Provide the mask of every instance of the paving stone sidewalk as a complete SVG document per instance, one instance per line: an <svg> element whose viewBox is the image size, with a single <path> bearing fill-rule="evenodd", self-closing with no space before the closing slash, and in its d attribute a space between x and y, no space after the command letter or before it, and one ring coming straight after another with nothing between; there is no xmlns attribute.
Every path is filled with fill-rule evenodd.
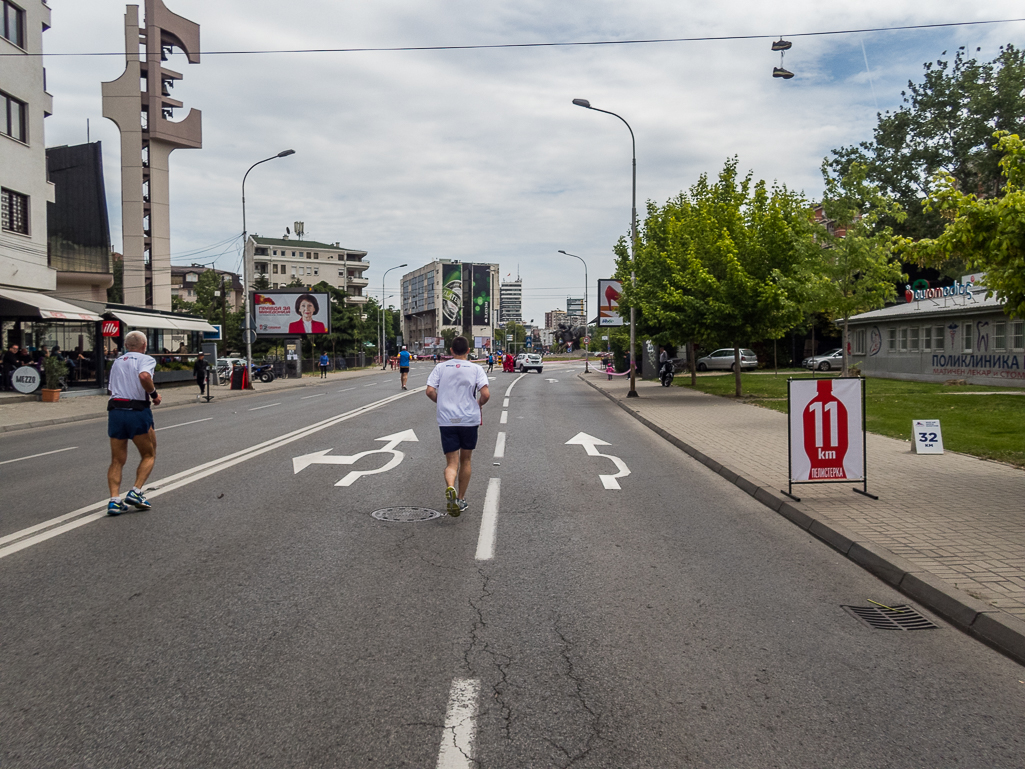
<svg viewBox="0 0 1025 769"><path fill-rule="evenodd" d="M835 545L837 535L875 551L892 567L903 565L903 576L926 571L930 582L949 598L972 596L980 612L1015 617L1008 625L1023 637L1010 640L1025 653L1025 521L1025 470L949 451L942 455L915 455L910 443L869 433L867 440L868 491L879 496L877 501L852 492L854 484L800 485L793 488L801 503L791 505L780 490L786 490L788 469L787 418L785 414L680 387L663 388L656 382L637 381L638 398L626 398L629 382L625 378L609 382L603 374L579 374L582 378L686 450L724 466L720 473L730 478L732 470L759 500L784 514L796 507L795 523L805 514L833 530L825 536L810 528L811 532Z"/></svg>

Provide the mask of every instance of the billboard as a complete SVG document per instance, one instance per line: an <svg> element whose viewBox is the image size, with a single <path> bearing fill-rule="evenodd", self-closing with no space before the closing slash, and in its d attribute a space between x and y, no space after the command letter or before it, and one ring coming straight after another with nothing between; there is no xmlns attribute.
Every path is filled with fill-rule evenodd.
<svg viewBox="0 0 1025 769"><path fill-rule="evenodd" d="M477 326L491 326L491 310L492 304L490 267L486 265L473 265L471 269L472 275L472 325Z"/></svg>
<svg viewBox="0 0 1025 769"><path fill-rule="evenodd" d="M624 320L619 311L619 299L622 292L622 285L621 281L609 279L599 279L598 284L599 311L598 318L600 327L624 326Z"/></svg>
<svg viewBox="0 0 1025 769"><path fill-rule="evenodd" d="M310 293L299 290L272 290L255 292L253 296L253 305L254 327L258 336L281 336L303 334L326 334L330 332L330 323L331 317L329 295L325 293Z"/></svg>
<svg viewBox="0 0 1025 769"><path fill-rule="evenodd" d="M443 264L442 269L442 284L441 291L442 313L442 325L447 326L462 326L462 267L458 264Z"/></svg>

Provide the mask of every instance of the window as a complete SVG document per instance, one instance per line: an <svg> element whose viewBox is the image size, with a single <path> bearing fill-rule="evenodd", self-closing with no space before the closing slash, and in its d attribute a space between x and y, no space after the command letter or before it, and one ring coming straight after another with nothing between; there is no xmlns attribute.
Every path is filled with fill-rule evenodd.
<svg viewBox="0 0 1025 769"><path fill-rule="evenodd" d="M0 189L0 229L27 235L29 234L28 215L29 198L25 195L8 189Z"/></svg>
<svg viewBox="0 0 1025 769"><path fill-rule="evenodd" d="M276 256L278 255L278 251L277 250L273 250L273 255ZM282 254L283 256L283 251Z"/></svg>
<svg viewBox="0 0 1025 769"><path fill-rule="evenodd" d="M1017 350L1025 349L1025 321L1015 321L1011 323L1011 345L1012 349Z"/></svg>
<svg viewBox="0 0 1025 769"><path fill-rule="evenodd" d="M899 328L899 352L907 352L908 348L909 334L909 330L907 327Z"/></svg>
<svg viewBox="0 0 1025 769"><path fill-rule="evenodd" d="M311 272L311 268L310 267L306 267L306 273L304 273L308 276L312 274Z"/></svg>
<svg viewBox="0 0 1025 769"><path fill-rule="evenodd" d="M294 257L296 256L296 252L294 251L292 251L291 254L292 257Z"/></svg>
<svg viewBox="0 0 1025 769"><path fill-rule="evenodd" d="M1006 322L996 322L994 325L994 339L993 344L994 350L1001 351L1006 349L1007 338L1006 334L1007 328Z"/></svg>
<svg viewBox="0 0 1025 769"><path fill-rule="evenodd" d="M293 278L296 277L296 267L294 266L292 266L291 271L291 275Z"/></svg>
<svg viewBox="0 0 1025 769"><path fill-rule="evenodd" d="M185 276L185 282L194 282L198 281L198 274L194 273L187 273Z"/></svg>
<svg viewBox="0 0 1025 769"><path fill-rule="evenodd" d="M312 256L311 252L306 252L306 258L311 260ZM300 252L300 255L302 255L302 252Z"/></svg>
<svg viewBox="0 0 1025 769"><path fill-rule="evenodd" d="M920 329L917 327L913 327L909 329L910 345L910 350L917 351L920 349Z"/></svg>
<svg viewBox="0 0 1025 769"><path fill-rule="evenodd" d="M279 271L278 264L275 263L273 266L272 271L273 274L278 274Z"/></svg>
<svg viewBox="0 0 1025 769"><path fill-rule="evenodd" d="M0 22L0 32L2 36L22 49L26 48L24 31L25 25L24 11L7 0L0 0L2 4L3 18Z"/></svg>
<svg viewBox="0 0 1025 769"><path fill-rule="evenodd" d="M344 277L344 271L341 269L339 269L338 272L338 276L340 277Z"/></svg>
<svg viewBox="0 0 1025 769"><path fill-rule="evenodd" d="M256 247L254 250L254 254L257 255L266 256L268 253L268 249L265 247Z"/></svg>
<svg viewBox="0 0 1025 769"><path fill-rule="evenodd" d="M26 117L27 111L24 103L5 93L0 92L0 107L4 111L0 116L0 131L8 136L23 142L27 142Z"/></svg>
<svg viewBox="0 0 1025 769"><path fill-rule="evenodd" d="M319 275L319 268L320 267L317 266L313 267L313 275Z"/></svg>
<svg viewBox="0 0 1025 769"><path fill-rule="evenodd" d="M866 355L866 329L859 329L854 332L854 355Z"/></svg>
<svg viewBox="0 0 1025 769"><path fill-rule="evenodd" d="M929 352L932 348L932 327L924 327L922 330L922 349Z"/></svg>
<svg viewBox="0 0 1025 769"><path fill-rule="evenodd" d="M319 252L314 252L313 257L314 260L319 260Z"/></svg>
<svg viewBox="0 0 1025 769"><path fill-rule="evenodd" d="M933 330L933 350L938 351L942 351L944 348L944 326L936 326Z"/></svg>
<svg viewBox="0 0 1025 769"><path fill-rule="evenodd" d="M972 323L969 321L961 324L963 344L963 352L972 352Z"/></svg>
<svg viewBox="0 0 1025 769"><path fill-rule="evenodd" d="M274 289L278 289L279 287L279 283L274 283L272 284Z"/></svg>

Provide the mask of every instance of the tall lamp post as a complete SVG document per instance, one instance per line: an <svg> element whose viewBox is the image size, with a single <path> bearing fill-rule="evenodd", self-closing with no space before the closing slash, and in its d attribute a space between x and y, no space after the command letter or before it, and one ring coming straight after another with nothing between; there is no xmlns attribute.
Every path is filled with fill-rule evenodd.
<svg viewBox="0 0 1025 769"><path fill-rule="evenodd" d="M585 337L590 337L589 330L588 293L589 283L586 262L583 258L577 255L569 253L563 250L559 250L559 253L579 259L584 266L585 274L585 287L584 306L585 314L584 318L585 322ZM589 342L585 342L585 373L589 373L588 362Z"/></svg>
<svg viewBox="0 0 1025 769"><path fill-rule="evenodd" d="M388 273L392 270L402 268L407 266L407 264L403 264L387 269L382 277L382 302L379 313L380 317L381 339L381 345L379 349L381 353L382 361L382 370L387 369L387 361L384 348L386 342L384 318L385 288L385 279Z"/></svg>
<svg viewBox="0 0 1025 769"><path fill-rule="evenodd" d="M589 101L585 99L573 99L574 105L611 115L621 120L630 132L632 145L632 201L631 224L631 285L635 286L635 254L637 238L636 191L636 148L634 134L628 122L618 114L608 111L592 107ZM635 308L631 305L630 314L630 388L627 397L638 397L635 380L635 348L636 344L635 321Z"/></svg>
<svg viewBox="0 0 1025 769"><path fill-rule="evenodd" d="M250 389L252 385L251 378L252 364L252 342L255 332L249 327L250 313L249 293L250 287L248 272L247 237L245 202L245 184L247 176L256 166L274 159L281 158L295 154L295 150L289 149L254 164L248 169L243 178L242 183L243 253L243 280L244 294L243 335L246 346L246 356L247 364L246 375Z"/></svg>

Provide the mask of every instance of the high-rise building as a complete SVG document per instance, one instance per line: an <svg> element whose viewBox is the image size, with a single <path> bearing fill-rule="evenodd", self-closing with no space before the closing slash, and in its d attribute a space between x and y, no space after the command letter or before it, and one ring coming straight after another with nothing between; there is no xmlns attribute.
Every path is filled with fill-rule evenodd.
<svg viewBox="0 0 1025 769"><path fill-rule="evenodd" d="M443 329L454 329L467 338L473 348L490 348L498 313L493 301L499 291L499 266L495 264L464 263L443 259L432 262L402 276L401 288L404 341L411 350L420 351L440 347Z"/></svg>
<svg viewBox="0 0 1025 769"><path fill-rule="evenodd" d="M567 324L570 322L570 318L568 314L562 310L558 309L545 312L545 329L556 329L561 324Z"/></svg>
<svg viewBox="0 0 1025 769"><path fill-rule="evenodd" d="M515 281L502 281L500 288L499 321L502 325L507 322L522 323L522 279L518 277Z"/></svg>

